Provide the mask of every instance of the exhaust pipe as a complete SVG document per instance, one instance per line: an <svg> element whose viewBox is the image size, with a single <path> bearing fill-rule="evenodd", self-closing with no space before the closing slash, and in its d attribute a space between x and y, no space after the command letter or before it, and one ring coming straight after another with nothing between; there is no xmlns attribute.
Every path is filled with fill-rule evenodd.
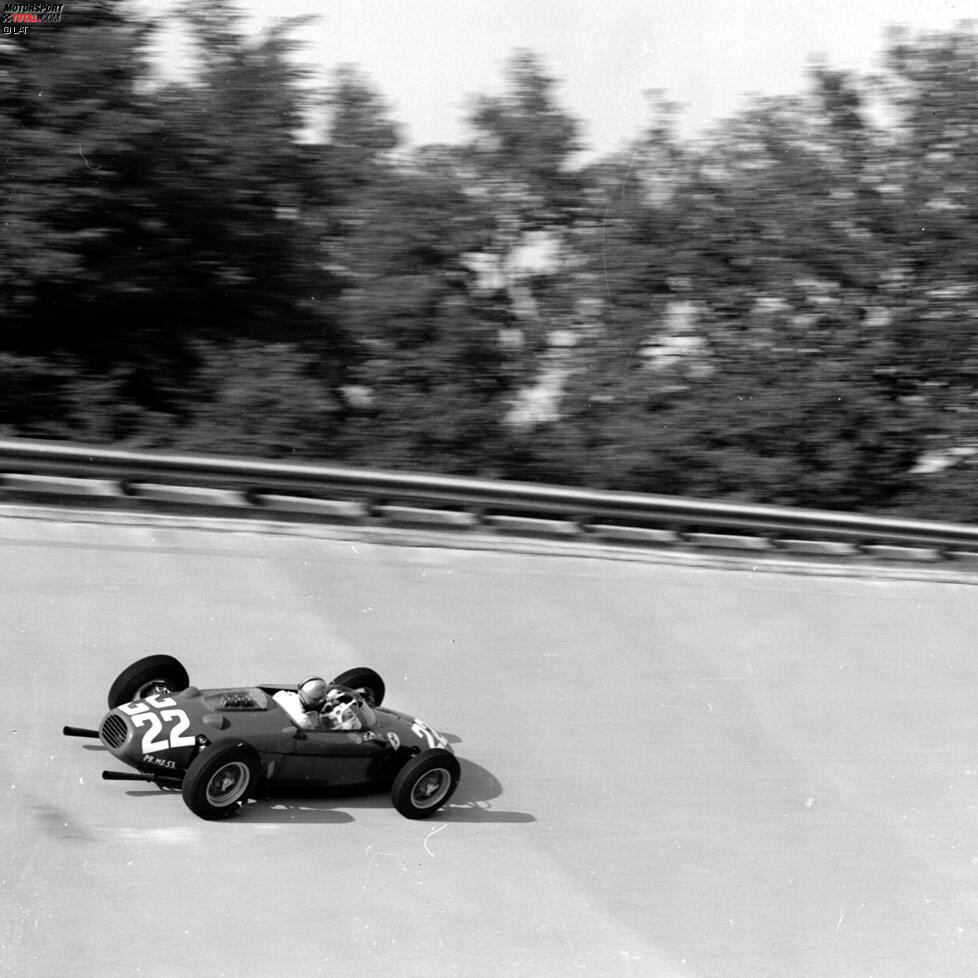
<svg viewBox="0 0 978 978"><path fill-rule="evenodd" d="M63 735L68 736L91 738L98 739L99 735L98 731L85 728L70 726L63 726Z"/></svg>
<svg viewBox="0 0 978 978"><path fill-rule="evenodd" d="M119 781L133 781L153 783L161 787L172 787L181 785L183 780L179 777L174 777L144 773L111 771L105 770L102 774L102 780Z"/></svg>
<svg viewBox="0 0 978 978"><path fill-rule="evenodd" d="M102 772L102 780L130 781L153 782L157 779L154 775L131 772L119 772L106 770Z"/></svg>

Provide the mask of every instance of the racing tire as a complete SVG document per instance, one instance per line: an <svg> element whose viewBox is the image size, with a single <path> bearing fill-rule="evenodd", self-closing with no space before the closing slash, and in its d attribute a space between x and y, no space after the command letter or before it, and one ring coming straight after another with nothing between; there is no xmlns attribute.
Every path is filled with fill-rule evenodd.
<svg viewBox="0 0 978 978"><path fill-rule="evenodd" d="M378 673L368 667L360 667L344 671L331 682L335 685L345 686L361 693L369 706L380 706L384 698L386 690L384 682Z"/></svg>
<svg viewBox="0 0 978 978"><path fill-rule="evenodd" d="M131 665L118 676L111 686L107 696L109 709L155 693L169 693L184 690L190 685L188 673L183 665L174 657L167 655L152 655L139 660Z"/></svg>
<svg viewBox="0 0 978 978"><path fill-rule="evenodd" d="M447 802L457 787L460 776L460 764L455 755L449 751L441 748L435 748L416 755L407 762L395 778L391 791L392 804L402 816L411 819L422 819L430 817Z"/></svg>
<svg viewBox="0 0 978 978"><path fill-rule="evenodd" d="M254 790L260 775L260 761L257 751L249 745L240 743L216 745L202 751L189 766L184 777L181 790L184 802L190 810L200 818L211 821L223 819L233 815Z"/></svg>

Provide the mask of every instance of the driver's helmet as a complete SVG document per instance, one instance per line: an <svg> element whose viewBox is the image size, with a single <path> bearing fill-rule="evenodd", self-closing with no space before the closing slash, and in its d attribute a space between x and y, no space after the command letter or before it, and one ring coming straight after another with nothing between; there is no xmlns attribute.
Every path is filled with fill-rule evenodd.
<svg viewBox="0 0 978 978"><path fill-rule="evenodd" d="M308 711L318 711L322 709L326 700L326 696L328 687L326 681L320 677L311 677L304 680L298 685L297 690L303 708Z"/></svg>
<svg viewBox="0 0 978 978"><path fill-rule="evenodd" d="M362 726L356 697L350 693L341 690L333 689L325 696L325 703L322 709L322 717L324 729L329 730L358 730Z"/></svg>

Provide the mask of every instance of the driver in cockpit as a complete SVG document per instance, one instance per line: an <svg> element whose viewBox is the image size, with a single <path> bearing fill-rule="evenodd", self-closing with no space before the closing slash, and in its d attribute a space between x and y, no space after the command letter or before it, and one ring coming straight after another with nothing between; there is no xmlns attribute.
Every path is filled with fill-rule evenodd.
<svg viewBox="0 0 978 978"><path fill-rule="evenodd" d="M322 677L310 677L299 684L294 692L290 690L281 690L272 697L289 715L299 729L310 730L322 729L321 722L322 711L325 707L328 685Z"/></svg>
<svg viewBox="0 0 978 978"><path fill-rule="evenodd" d="M341 689L332 689L327 692L324 704L320 712L321 728L326 731L336 731L359 730L363 727L359 705L356 697L350 693Z"/></svg>

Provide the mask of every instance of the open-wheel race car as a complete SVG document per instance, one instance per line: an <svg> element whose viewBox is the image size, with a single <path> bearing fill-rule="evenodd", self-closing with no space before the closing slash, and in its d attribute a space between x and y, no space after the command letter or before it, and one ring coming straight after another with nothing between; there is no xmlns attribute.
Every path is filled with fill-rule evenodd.
<svg viewBox="0 0 978 978"><path fill-rule="evenodd" d="M191 685L185 667L170 655L153 655L135 662L118 676L108 693L109 710L96 730L65 726L64 735L97 738L116 757L136 771L103 771L103 779L146 781L181 790L186 805L202 819L215 820L230 816L262 787L319 788L389 787L393 806L408 819L427 819L448 802L460 778L460 764L445 738L421 720L382 706L386 685L377 673L366 667L347 670L328 684L328 695L342 699L355 729L303 729L280 701L298 686L275 684L201 690Z"/></svg>

